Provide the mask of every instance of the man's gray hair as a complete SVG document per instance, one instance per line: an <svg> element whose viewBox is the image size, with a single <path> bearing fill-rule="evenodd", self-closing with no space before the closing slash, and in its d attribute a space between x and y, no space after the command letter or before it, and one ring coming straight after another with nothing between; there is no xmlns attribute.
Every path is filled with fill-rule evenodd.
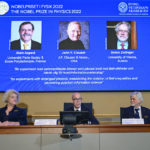
<svg viewBox="0 0 150 150"><path fill-rule="evenodd" d="M141 92L134 91L136 92L132 92L130 95L130 97L136 95L137 99L140 99L142 103L143 101L143 97Z"/></svg>
<svg viewBox="0 0 150 150"><path fill-rule="evenodd" d="M3 102L8 103L8 99L12 94L16 94L17 96L17 102L21 101L20 100L20 95L19 94L16 90L12 89L7 90L4 94L4 95L2 99Z"/></svg>
<svg viewBox="0 0 150 150"><path fill-rule="evenodd" d="M122 22L117 23L115 27L115 31L118 32L119 30L119 26L123 24L124 24L128 27L128 31L130 34L131 29L131 25L127 22L126 21L122 21Z"/></svg>

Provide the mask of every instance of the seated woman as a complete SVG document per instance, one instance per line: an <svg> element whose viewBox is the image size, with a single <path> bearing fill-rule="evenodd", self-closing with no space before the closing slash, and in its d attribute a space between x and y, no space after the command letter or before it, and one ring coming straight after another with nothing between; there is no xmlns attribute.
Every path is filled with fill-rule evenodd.
<svg viewBox="0 0 150 150"><path fill-rule="evenodd" d="M0 108L0 126L17 125L26 125L27 123L27 114L26 109L20 108L15 105L19 102L19 93L16 91L12 89L13 90L10 90L6 91L3 97L3 102L7 103L6 107Z"/></svg>

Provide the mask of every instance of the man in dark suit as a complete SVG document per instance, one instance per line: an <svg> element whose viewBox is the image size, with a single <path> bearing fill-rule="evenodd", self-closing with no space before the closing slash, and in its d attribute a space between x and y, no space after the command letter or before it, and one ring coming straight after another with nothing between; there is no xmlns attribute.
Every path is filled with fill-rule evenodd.
<svg viewBox="0 0 150 150"><path fill-rule="evenodd" d="M121 109L121 115L120 113L121 119L126 118L142 118L144 119L144 123L146 124L150 124L150 109L149 109L145 107L141 106L142 101L143 103L143 98L141 93L139 92L132 92L130 95L130 101L131 105L130 107L122 108Z"/></svg>
<svg viewBox="0 0 150 150"><path fill-rule="evenodd" d="M91 121L90 119L91 123L92 124L99 124L99 122L94 116L91 111L92 110L90 110L83 104L82 103L82 98L80 94L81 93L76 92L72 94L72 98L73 106L72 106L65 110L68 111L88 111L89 112L91 116Z"/></svg>
<svg viewBox="0 0 150 150"><path fill-rule="evenodd" d="M10 49L13 50L26 50L37 49L41 49L41 45L40 43L33 40L32 41L32 36L34 32L34 25L30 22L24 22L20 25L19 30L20 39L16 40L11 42L11 46Z"/></svg>
<svg viewBox="0 0 150 150"><path fill-rule="evenodd" d="M113 39L109 39L111 40L106 42L108 42L107 45L107 49L131 49L131 41L129 37L131 30L131 26L128 22L122 21L124 22L119 22L115 27L116 37L114 37Z"/></svg>

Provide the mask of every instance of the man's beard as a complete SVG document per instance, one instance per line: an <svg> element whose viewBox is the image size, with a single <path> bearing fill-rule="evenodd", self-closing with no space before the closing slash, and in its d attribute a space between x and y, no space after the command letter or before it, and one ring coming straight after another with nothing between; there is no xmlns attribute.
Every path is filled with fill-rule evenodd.
<svg viewBox="0 0 150 150"><path fill-rule="evenodd" d="M126 42L128 40L128 36L126 37L121 37L117 35L118 40L121 42Z"/></svg>

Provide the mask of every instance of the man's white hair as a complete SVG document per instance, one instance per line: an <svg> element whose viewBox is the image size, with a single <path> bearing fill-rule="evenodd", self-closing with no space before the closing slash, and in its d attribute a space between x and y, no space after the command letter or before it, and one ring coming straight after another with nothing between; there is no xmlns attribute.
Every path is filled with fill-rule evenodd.
<svg viewBox="0 0 150 150"><path fill-rule="evenodd" d="M132 92L130 95L130 97L136 95L137 99L140 99L142 103L143 101L143 97L141 92L134 91L136 92Z"/></svg>

